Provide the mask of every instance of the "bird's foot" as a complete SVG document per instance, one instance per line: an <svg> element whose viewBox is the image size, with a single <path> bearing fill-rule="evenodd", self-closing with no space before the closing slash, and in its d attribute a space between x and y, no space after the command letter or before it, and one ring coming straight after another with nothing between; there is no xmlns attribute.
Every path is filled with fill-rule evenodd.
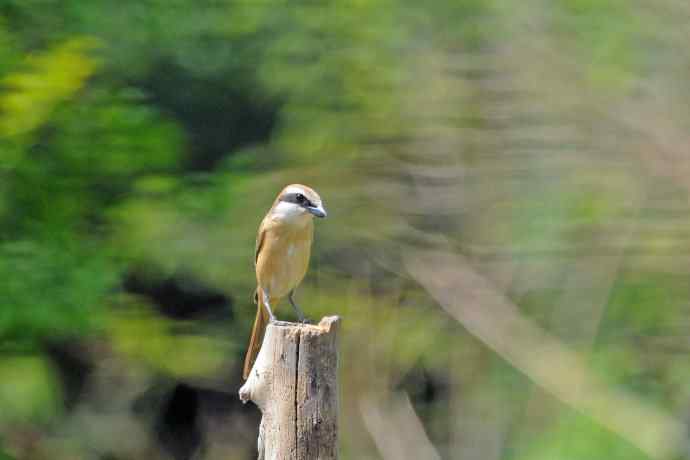
<svg viewBox="0 0 690 460"><path fill-rule="evenodd" d="M314 324L314 323L311 319L304 317L303 317L299 319L299 322L302 324Z"/></svg>

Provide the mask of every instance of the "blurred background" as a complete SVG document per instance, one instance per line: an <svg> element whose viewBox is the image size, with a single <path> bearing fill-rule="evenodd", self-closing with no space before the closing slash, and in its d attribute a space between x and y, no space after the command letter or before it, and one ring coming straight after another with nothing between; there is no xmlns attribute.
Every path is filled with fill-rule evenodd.
<svg viewBox="0 0 690 460"><path fill-rule="evenodd" d="M0 17L0 459L254 459L260 414L256 406L238 403L242 359L255 311L253 258L255 231L277 192L289 182L308 183L321 193L330 217L318 222L311 270L297 297L311 318L342 314L340 448L342 459L620 460L686 458L690 400L690 4L681 0L350 0L119 0L1 0ZM293 313L283 305L277 314L287 320Z"/></svg>

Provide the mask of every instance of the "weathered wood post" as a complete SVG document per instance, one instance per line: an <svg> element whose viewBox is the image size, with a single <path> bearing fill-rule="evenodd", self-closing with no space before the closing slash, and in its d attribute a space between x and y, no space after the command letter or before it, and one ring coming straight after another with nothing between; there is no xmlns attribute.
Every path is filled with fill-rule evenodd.
<svg viewBox="0 0 690 460"><path fill-rule="evenodd" d="M339 316L324 317L318 325L299 324L284 322L274 322L267 327L262 346L250 375L238 392L242 402L253 401L263 413L259 431L258 447L260 460L326 460L337 459L337 432L338 388L337 381Z"/></svg>

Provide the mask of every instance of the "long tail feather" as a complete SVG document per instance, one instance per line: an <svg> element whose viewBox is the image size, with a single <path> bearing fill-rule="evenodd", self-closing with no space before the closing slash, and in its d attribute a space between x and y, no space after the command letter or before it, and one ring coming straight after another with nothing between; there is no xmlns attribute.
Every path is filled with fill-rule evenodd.
<svg viewBox="0 0 690 460"><path fill-rule="evenodd" d="M247 351L245 356L243 372L243 379L247 380L261 347L268 320L268 315L265 310L260 294L255 298L257 302L257 311Z"/></svg>

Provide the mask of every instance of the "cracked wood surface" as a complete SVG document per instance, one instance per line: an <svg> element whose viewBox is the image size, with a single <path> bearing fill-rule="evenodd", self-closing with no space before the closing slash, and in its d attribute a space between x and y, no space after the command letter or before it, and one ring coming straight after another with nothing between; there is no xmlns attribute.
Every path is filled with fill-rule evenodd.
<svg viewBox="0 0 690 460"><path fill-rule="evenodd" d="M258 443L259 458L268 460L289 459L303 460L310 459L337 459L337 414L338 410L337 357L339 316L324 317L318 325L275 322L268 326L261 350L249 377L238 393L242 402L253 401L262 412Z"/></svg>

